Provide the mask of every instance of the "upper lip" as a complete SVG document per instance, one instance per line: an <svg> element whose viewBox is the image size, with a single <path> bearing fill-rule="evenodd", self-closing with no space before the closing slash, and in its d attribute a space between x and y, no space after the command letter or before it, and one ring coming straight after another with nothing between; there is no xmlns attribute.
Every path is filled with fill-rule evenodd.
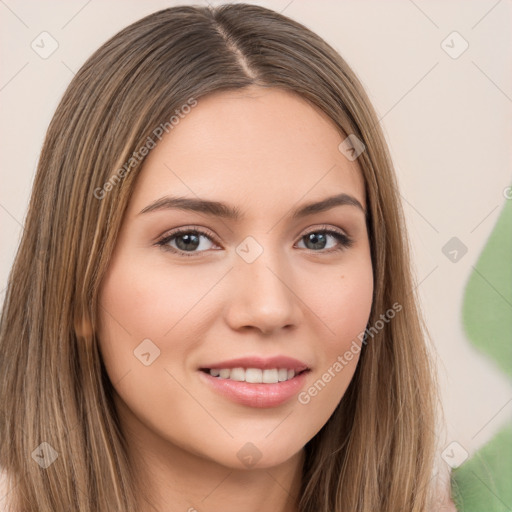
<svg viewBox="0 0 512 512"><path fill-rule="evenodd" d="M285 368L294 370L297 373L309 369L307 364L294 358L282 355L267 358L263 357L242 357L224 361L216 362L206 365L200 366L200 370L219 369L244 368L275 369Z"/></svg>

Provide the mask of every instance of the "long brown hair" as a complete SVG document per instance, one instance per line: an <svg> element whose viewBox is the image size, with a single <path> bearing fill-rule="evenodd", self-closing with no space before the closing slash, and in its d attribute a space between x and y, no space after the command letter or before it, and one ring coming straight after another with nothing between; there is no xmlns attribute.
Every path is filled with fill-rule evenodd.
<svg viewBox="0 0 512 512"><path fill-rule="evenodd" d="M137 151L154 138L158 126L170 130L169 118L176 110L213 92L240 89L254 84L293 91L327 114L342 134L357 136L366 148L358 158L365 182L369 215L368 225L374 276L374 294L369 326L373 326L395 302L402 310L364 343L356 372L339 406L318 434L307 444L299 512L428 511L435 447L435 388L426 335L410 270L409 249L395 175L378 119L359 80L341 56L321 38L302 25L276 12L254 5L232 4L215 7L179 6L156 12L125 28L97 50L75 76L64 95L49 126L37 170L24 231L8 283L0 330L0 400L1 406L0 463L15 484L8 498L15 511L136 511L136 483L112 400L112 386L102 364L96 336L99 286L111 256L127 204L144 160ZM58 458L44 470L35 462L38 451Z"/></svg>

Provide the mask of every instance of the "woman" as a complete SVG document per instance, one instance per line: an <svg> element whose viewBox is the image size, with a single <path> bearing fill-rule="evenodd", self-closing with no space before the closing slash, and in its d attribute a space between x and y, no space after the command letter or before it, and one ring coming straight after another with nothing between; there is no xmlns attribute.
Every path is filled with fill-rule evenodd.
<svg viewBox="0 0 512 512"><path fill-rule="evenodd" d="M409 267L408 246L394 173L378 121L363 88L343 59L324 41L300 24L263 7L238 4L208 8L184 6L159 11L127 27L95 52L73 79L53 118L42 151L24 233L8 284L0 335L2 408L0 465L4 469L9 492L4 501L12 511L272 510L277 511L429 511L449 508L448 482L435 469L435 393L433 373Z"/></svg>

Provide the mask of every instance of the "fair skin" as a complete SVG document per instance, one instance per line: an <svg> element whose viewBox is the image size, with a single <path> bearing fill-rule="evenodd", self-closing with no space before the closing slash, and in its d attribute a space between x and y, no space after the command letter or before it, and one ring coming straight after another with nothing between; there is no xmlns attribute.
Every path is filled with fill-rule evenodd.
<svg viewBox="0 0 512 512"><path fill-rule="evenodd" d="M358 163L347 159L337 147L344 139L325 115L294 94L271 88L255 88L225 92L199 99L198 105L150 152L139 175L99 297L99 341L106 369L115 390L115 402L123 431L129 442L129 454L145 491L140 510L282 512L296 512L305 445L326 423L348 387L360 356L357 352L316 395L300 402L297 397L312 387L353 344L368 322L373 294L373 274L365 215L365 189ZM239 403L210 385L209 364L241 357L266 357L289 356L307 364L307 371L297 377L300 387L280 404ZM224 218L203 212L166 208L140 212L156 201L168 195L223 202L239 210L241 218ZM344 204L292 219L294 209L340 194L348 194L361 205ZM146 360L161 352L148 366L133 354L145 338L152 341L143 348ZM353 240L348 247L325 229L336 231ZM168 236L178 227L188 232L170 240ZM207 235L197 234L192 228L203 230ZM244 255L257 256L250 263Z"/></svg>

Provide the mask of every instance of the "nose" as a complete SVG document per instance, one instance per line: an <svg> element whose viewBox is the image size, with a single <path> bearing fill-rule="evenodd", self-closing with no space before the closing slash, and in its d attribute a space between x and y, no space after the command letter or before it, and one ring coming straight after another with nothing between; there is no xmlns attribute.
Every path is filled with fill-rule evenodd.
<svg viewBox="0 0 512 512"><path fill-rule="evenodd" d="M302 314L300 306L301 302L294 287L293 274L283 259L271 254L269 250L265 250L252 264L245 261L237 256L234 269L231 273L231 286L228 306L226 316L226 320L232 329L239 330L255 329L265 334L273 334L284 328L290 329L299 325Z"/></svg>

